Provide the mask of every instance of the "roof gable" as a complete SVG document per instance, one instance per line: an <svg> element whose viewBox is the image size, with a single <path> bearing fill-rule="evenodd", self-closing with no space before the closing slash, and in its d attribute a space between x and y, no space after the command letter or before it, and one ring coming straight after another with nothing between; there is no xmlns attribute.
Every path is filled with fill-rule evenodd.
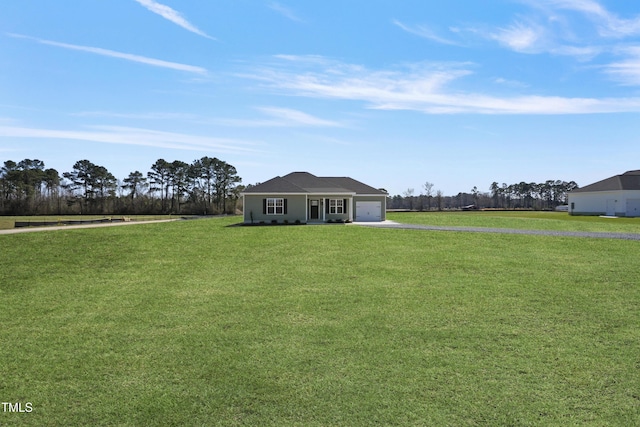
<svg viewBox="0 0 640 427"><path fill-rule="evenodd" d="M632 171L628 171L623 174L614 176L572 191L573 193L588 192L610 191L629 190L640 190L640 170L634 170Z"/></svg>
<svg viewBox="0 0 640 427"><path fill-rule="evenodd" d="M634 171L629 171L624 174L620 176L620 180L621 184L623 190L640 190L640 170L636 170Z"/></svg>

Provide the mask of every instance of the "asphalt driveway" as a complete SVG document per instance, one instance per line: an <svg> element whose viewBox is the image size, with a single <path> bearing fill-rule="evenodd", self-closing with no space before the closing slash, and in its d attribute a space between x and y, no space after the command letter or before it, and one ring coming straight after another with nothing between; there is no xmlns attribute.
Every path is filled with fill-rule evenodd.
<svg viewBox="0 0 640 427"><path fill-rule="evenodd" d="M544 230L516 229L496 228L472 227L438 226L409 224L397 223L393 221L378 222L380 223L359 222L354 224L362 226L385 228L407 229L437 231L462 232L492 233L509 234L535 235L569 237L594 238L602 238L632 240L640 240L640 233L623 233L601 232L580 232L566 231Z"/></svg>

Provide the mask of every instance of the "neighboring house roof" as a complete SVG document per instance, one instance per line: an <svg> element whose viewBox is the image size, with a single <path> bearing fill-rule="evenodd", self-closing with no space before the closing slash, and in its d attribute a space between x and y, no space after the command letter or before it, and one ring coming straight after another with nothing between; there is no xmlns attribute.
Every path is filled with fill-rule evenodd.
<svg viewBox="0 0 640 427"><path fill-rule="evenodd" d="M283 177L276 177L270 180L252 187L245 190L244 193L248 194L255 193L304 193L351 194L386 195L386 192L374 188L363 183L348 177L318 177L307 172L293 172Z"/></svg>
<svg viewBox="0 0 640 427"><path fill-rule="evenodd" d="M640 170L634 170L632 171L628 171L623 174L614 176L597 182L578 189L572 190L571 193L592 192L610 191L629 190L640 190Z"/></svg>

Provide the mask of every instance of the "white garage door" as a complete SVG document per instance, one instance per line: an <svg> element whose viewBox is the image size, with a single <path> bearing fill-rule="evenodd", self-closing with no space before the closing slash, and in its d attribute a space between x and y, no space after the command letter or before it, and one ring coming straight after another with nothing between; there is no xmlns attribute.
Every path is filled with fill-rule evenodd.
<svg viewBox="0 0 640 427"><path fill-rule="evenodd" d="M640 216L640 199L627 199L626 214L627 217L636 217Z"/></svg>
<svg viewBox="0 0 640 427"><path fill-rule="evenodd" d="M363 201L356 201L356 216L355 221L360 222L366 222L381 221L381 202Z"/></svg>

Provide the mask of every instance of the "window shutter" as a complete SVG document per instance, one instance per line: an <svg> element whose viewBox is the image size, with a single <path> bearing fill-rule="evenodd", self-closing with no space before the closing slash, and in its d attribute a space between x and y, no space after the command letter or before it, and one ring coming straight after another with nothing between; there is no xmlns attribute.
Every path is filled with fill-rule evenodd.
<svg viewBox="0 0 640 427"><path fill-rule="evenodd" d="M287 200L289 200L285 198L284 200L283 198L283 209L284 214L287 214Z"/></svg>
<svg viewBox="0 0 640 427"><path fill-rule="evenodd" d="M329 200L331 199L325 199L325 210L328 215L330 212L330 205Z"/></svg>
<svg viewBox="0 0 640 427"><path fill-rule="evenodd" d="M349 213L347 211L347 200L349 199L343 199L343 213L345 214Z"/></svg>
<svg viewBox="0 0 640 427"><path fill-rule="evenodd" d="M263 214L266 214L267 212L267 199L265 199L267 198L263 199Z"/></svg>

